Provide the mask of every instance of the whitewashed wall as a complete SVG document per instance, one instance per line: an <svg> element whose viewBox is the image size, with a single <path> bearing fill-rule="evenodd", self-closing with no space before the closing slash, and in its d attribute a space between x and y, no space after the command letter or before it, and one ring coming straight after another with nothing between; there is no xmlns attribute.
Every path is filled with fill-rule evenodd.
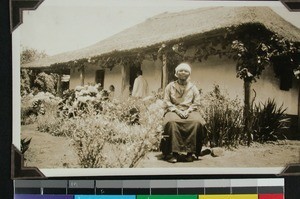
<svg viewBox="0 0 300 199"><path fill-rule="evenodd" d="M85 85L90 84L92 85L95 84L95 76L96 70L100 70L100 66L90 65L85 67L84 83ZM70 83L69 87L72 89L81 84L80 75L80 71L76 68L70 70Z"/></svg>
<svg viewBox="0 0 300 199"><path fill-rule="evenodd" d="M257 94L256 100L256 103L263 102L265 102L268 98L275 99L276 102L279 107L283 103L283 107L287 108L286 113L294 115L298 115L298 94L299 86L296 81L296 77L295 79L294 77L293 86L289 91L284 91L279 89L280 82L278 78L276 78L272 67L269 67L264 70L262 75L260 79L255 83L252 84L252 88L256 90Z"/></svg>
<svg viewBox="0 0 300 199"><path fill-rule="evenodd" d="M235 61L227 58L222 58L211 56L205 61L191 63L192 70L191 81L196 84L199 89L204 93L211 91L216 83L222 90L226 89L230 97L234 99L237 95L242 101L244 96L243 85L243 80L236 77L236 72ZM294 82L293 87L290 91L283 91L279 89L279 79L276 78L274 73L271 67L265 70L260 78L257 82L252 84L252 88L257 92L255 103L264 102L269 98L273 99L274 98L278 105L284 104L287 109L286 113L290 114L297 115L298 111L298 86L296 82ZM161 69L162 65L161 61L151 61L145 60L142 64L143 76L148 82L150 93L159 89L161 85ZM115 97L121 97L121 66L117 65L111 70L107 69L105 70L104 89L108 89L111 84L115 86ZM95 71L100 69L94 65L86 68L85 79L85 84L91 83L92 85L95 81ZM80 84L79 72L76 69L71 71L70 88L74 88Z"/></svg>
<svg viewBox="0 0 300 199"><path fill-rule="evenodd" d="M234 98L236 96L243 100L244 96L243 84L243 80L236 77L236 71L235 62L226 58L221 59L217 57L209 57L208 61L197 62L192 64L192 71L191 80L205 93L212 90L214 84L219 84L221 89L226 89L230 97ZM266 102L269 98L275 100L279 107L282 103L286 109L287 107L286 113L294 115L298 115L298 94L299 86L294 78L293 87L288 91L284 91L279 89L280 82L278 78L276 78L272 67L267 67L263 72L261 77L256 81L258 82L253 83L251 88L255 90L256 94L255 103ZM250 95L254 96L253 91Z"/></svg>
<svg viewBox="0 0 300 199"><path fill-rule="evenodd" d="M121 78L122 80L121 69L122 65L116 65L116 66L111 69L113 70L107 69L105 69L104 86L103 88L107 90L109 90L108 89L110 85L114 85L115 89L115 97L119 98L120 96L121 98L121 87L122 83Z"/></svg>

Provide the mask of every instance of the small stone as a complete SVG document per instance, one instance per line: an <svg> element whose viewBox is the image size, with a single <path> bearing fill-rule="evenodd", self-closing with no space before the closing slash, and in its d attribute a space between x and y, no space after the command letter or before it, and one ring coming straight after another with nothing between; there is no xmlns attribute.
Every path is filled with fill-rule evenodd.
<svg viewBox="0 0 300 199"><path fill-rule="evenodd" d="M224 152L224 150L223 149L219 147L214 147L216 148L212 148L211 153L212 156L214 157L218 157L223 156Z"/></svg>

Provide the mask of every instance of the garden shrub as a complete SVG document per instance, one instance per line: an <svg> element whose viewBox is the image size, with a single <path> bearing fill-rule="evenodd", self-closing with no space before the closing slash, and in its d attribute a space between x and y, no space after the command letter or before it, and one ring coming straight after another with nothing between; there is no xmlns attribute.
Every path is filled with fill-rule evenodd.
<svg viewBox="0 0 300 199"><path fill-rule="evenodd" d="M31 88L33 80L33 74L32 70L25 69L21 69L20 74L20 86L21 96L23 96L30 93L31 92Z"/></svg>
<svg viewBox="0 0 300 199"><path fill-rule="evenodd" d="M92 168L96 167L97 168L103 167L108 168L114 167L122 168L135 167L139 160L148 152L158 148L161 135L161 121L163 113L161 107L160 102L149 104L143 101L129 98L126 102L115 103L107 101L104 105L102 114L92 114L86 118L80 117L76 118L76 126L73 133L73 138L76 144L81 166ZM132 123L130 119L122 119L122 116L129 114L133 104L136 109L139 110L139 123Z"/></svg>
<svg viewBox="0 0 300 199"><path fill-rule="evenodd" d="M40 131L48 132L56 136L66 136L72 139L79 158L80 166L86 168L110 168L135 167L139 160L150 150L158 150L162 131L161 125L163 114L162 101L154 97L150 97L145 99L138 99L130 98L122 101L114 100L110 100L106 97L105 90L98 91L97 88L100 85L90 86L78 87L73 90L66 91L56 108L57 114L55 110L46 112L45 116L38 117L38 127ZM53 115L46 115L48 113Z"/></svg>
<svg viewBox="0 0 300 199"><path fill-rule="evenodd" d="M37 130L42 131L40 132L45 132L49 133L53 135L57 135L59 132L59 128L60 130L63 121L55 115L57 115L57 108L58 102L57 102L54 104L45 103L45 110L46 110L44 115L38 115L36 120Z"/></svg>
<svg viewBox="0 0 300 199"><path fill-rule="evenodd" d="M23 154L29 149L32 138L22 138L20 142L20 149L22 154Z"/></svg>
<svg viewBox="0 0 300 199"><path fill-rule="evenodd" d="M40 116L44 114L51 116L54 114L50 112L52 111L56 112L57 108L57 105L60 100L60 98L55 96L50 93L46 92L40 92L35 95L31 93L26 95L22 96L21 101L21 124L31 124L35 122L36 122L38 116ZM47 109L48 113L45 113Z"/></svg>
<svg viewBox="0 0 300 199"><path fill-rule="evenodd" d="M103 152L103 148L109 134L105 131L106 125L100 116L92 115L86 117L82 117L70 118L66 124L59 130L69 132L65 134L71 137L74 143L79 159L80 166L84 168L92 168L105 167L105 157Z"/></svg>
<svg viewBox="0 0 300 199"><path fill-rule="evenodd" d="M54 94L56 94L56 87L58 79L58 75L53 73L49 74L48 74L44 72L40 72L36 77L34 81L34 86L36 86L40 91L47 92Z"/></svg>
<svg viewBox="0 0 300 199"><path fill-rule="evenodd" d="M37 129L42 132L49 132L52 134L56 134L54 133L58 131L59 126L60 126L62 121L57 117L57 108L59 101L60 103L61 98L57 97L54 96L50 93L39 92L35 97L35 99L37 99L41 100L43 104L44 114L39 114L37 117L36 123L37 125Z"/></svg>
<svg viewBox="0 0 300 199"><path fill-rule="evenodd" d="M143 156L150 151L157 151L161 140L162 130L162 120L164 112L163 105L163 101L158 97L150 97L143 99L130 98L121 101L108 99L105 90L98 91L99 85L91 86L78 87L74 90L65 91L62 99L54 97L51 93L39 93L36 95L27 95L22 98L22 107L29 107L32 102L36 100L42 101L46 111L44 115L37 115L36 120L38 130L49 133L56 136L65 136L70 138L74 141L74 145L79 158L79 164L84 168L128 168L135 167ZM244 132L243 107L239 98L231 99L225 91L221 91L219 86L215 85L213 90L205 94L202 100L201 107L204 118L207 123L208 135L207 137L211 147L215 146L224 147L236 147L237 145L246 143L247 137ZM277 107L274 100L269 100L264 104L256 105L253 111L254 120L253 124L254 136L254 140L261 142L278 139L281 135L279 130L285 127L286 122L283 106Z"/></svg>
<svg viewBox="0 0 300 199"><path fill-rule="evenodd" d="M73 90L68 90L64 91L61 102L59 104L59 116L66 118L76 117L78 116L79 117L90 112L94 112L94 114L96 114L102 111L102 104L103 102L108 100L108 95L106 90L99 90L101 84L97 84L93 86L89 85L83 86L78 86Z"/></svg>
<svg viewBox="0 0 300 199"><path fill-rule="evenodd" d="M285 114L286 108L283 108L283 103L282 105L278 107L274 99L269 99L264 103L260 103L254 107L253 114L254 114L253 121L254 119L252 128L253 130L253 137L254 141L257 141L262 143L268 141L277 141L275 140L286 138L280 130L286 128L289 121L289 117L288 119Z"/></svg>
<svg viewBox="0 0 300 199"><path fill-rule="evenodd" d="M130 98L121 101L115 100L108 100L104 90L98 91L97 89L99 85L91 86L78 87L74 90L70 90L64 93L63 97L59 102L45 103L46 114L38 117L37 122L39 130L50 133L57 136L67 136L73 140L82 167L87 168L122 168L135 167L139 160L149 151L158 150L162 132L162 119L164 112L162 100L156 97L150 97L146 99L140 99ZM222 91L218 85L215 85L212 91L205 94L202 100L201 107L204 118L207 122L208 135L207 137L211 147L215 146L224 147L234 147L246 143L247 137L244 131L243 108L240 98L231 99L226 91ZM268 140L277 140L281 135L278 131L283 128L286 121L283 106L277 107L274 100L269 100L264 104L257 105L253 111L254 120L253 124L254 136L254 140L262 142ZM42 98L42 94L38 94L40 100L46 101L50 97Z"/></svg>
<svg viewBox="0 0 300 199"><path fill-rule="evenodd" d="M30 117L32 117L31 114L32 116L31 110L33 107L33 102L32 100L33 96L24 96L23 98L22 96L21 103L21 124L29 124L33 122L35 120L36 116L35 114L33 121L32 120Z"/></svg>
<svg viewBox="0 0 300 199"><path fill-rule="evenodd" d="M224 146L227 147L234 147L239 144L243 144L246 139L246 137L243 131L243 118L242 116L243 108L239 99L238 98L232 99L229 98L227 93L221 91L219 86L215 84L213 91L207 93L203 98L202 109L204 113L203 116L207 123L208 134L207 138L210 143L211 147L217 146L220 147Z"/></svg>

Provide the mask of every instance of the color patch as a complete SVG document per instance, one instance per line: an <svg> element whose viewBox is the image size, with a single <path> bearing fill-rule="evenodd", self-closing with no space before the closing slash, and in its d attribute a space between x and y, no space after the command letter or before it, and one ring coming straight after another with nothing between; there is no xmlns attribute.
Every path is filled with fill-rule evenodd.
<svg viewBox="0 0 300 199"><path fill-rule="evenodd" d="M257 194L258 192L258 188L256 187L232 187L231 190L232 191L231 194Z"/></svg>
<svg viewBox="0 0 300 199"><path fill-rule="evenodd" d="M15 194L41 194L41 188L15 188Z"/></svg>
<svg viewBox="0 0 300 199"><path fill-rule="evenodd" d="M284 184L284 179L282 178L267 178L265 179L257 179L258 188L259 187L264 186L275 187L282 186L283 188Z"/></svg>
<svg viewBox="0 0 300 199"><path fill-rule="evenodd" d="M195 195L204 194L204 188L198 188L194 187L192 188L178 188L178 193L179 195L184 194Z"/></svg>
<svg viewBox="0 0 300 199"><path fill-rule="evenodd" d="M152 188L151 190L151 194L160 195L176 195L178 194L177 189L178 188Z"/></svg>
<svg viewBox="0 0 300 199"><path fill-rule="evenodd" d="M40 188L41 186L41 181L39 180L17 180L13 181L15 182L15 187L18 188Z"/></svg>
<svg viewBox="0 0 300 199"><path fill-rule="evenodd" d="M65 188L44 188L43 190L43 194L67 194L67 189Z"/></svg>
<svg viewBox="0 0 300 199"><path fill-rule="evenodd" d="M204 185L204 180L178 180L177 183L178 188L193 188L196 187L194 188L202 187L203 189Z"/></svg>
<svg viewBox="0 0 300 199"><path fill-rule="evenodd" d="M282 194L259 194L258 199L284 199L284 195Z"/></svg>
<svg viewBox="0 0 300 199"><path fill-rule="evenodd" d="M68 194L79 195L89 195L87 194L94 195L96 191L97 190L90 188L92 189L86 188L72 188L68 189Z"/></svg>
<svg viewBox="0 0 300 199"><path fill-rule="evenodd" d="M96 187L99 188L122 188L123 182L120 180L97 180L96 183Z"/></svg>
<svg viewBox="0 0 300 199"><path fill-rule="evenodd" d="M150 186L150 181L148 180L124 180L123 183L123 188L148 188L149 190Z"/></svg>
<svg viewBox="0 0 300 199"><path fill-rule="evenodd" d="M44 195L28 194L15 194L14 197L14 199L73 199L73 195Z"/></svg>
<svg viewBox="0 0 300 199"><path fill-rule="evenodd" d="M122 188L97 188L96 191L96 195L122 195Z"/></svg>
<svg viewBox="0 0 300 199"><path fill-rule="evenodd" d="M94 181L92 180L70 180L69 183L69 188L94 188Z"/></svg>
<svg viewBox="0 0 300 199"><path fill-rule="evenodd" d="M124 188L123 190L123 194L126 195L145 195L145 194L149 195L150 193L150 189L148 188Z"/></svg>
<svg viewBox="0 0 300 199"><path fill-rule="evenodd" d="M99 195L121 195L123 194L122 190L123 182L120 180L97 180L96 183L96 194Z"/></svg>
<svg viewBox="0 0 300 199"><path fill-rule="evenodd" d="M257 187L258 185L257 179L231 179L231 187Z"/></svg>
<svg viewBox="0 0 300 199"><path fill-rule="evenodd" d="M123 194L126 195L149 195L150 193L150 181L148 180L124 180L123 183Z"/></svg>
<svg viewBox="0 0 300 199"><path fill-rule="evenodd" d="M231 183L231 180L229 179L211 179L207 180L204 180L204 186L207 187L230 187Z"/></svg>
<svg viewBox="0 0 300 199"><path fill-rule="evenodd" d="M199 198L197 199L258 199L258 195L256 194L237 194L235 195L199 195Z"/></svg>
<svg viewBox="0 0 300 199"><path fill-rule="evenodd" d="M197 199L197 195L137 195L137 199Z"/></svg>
<svg viewBox="0 0 300 199"><path fill-rule="evenodd" d="M234 195L231 195L231 199L258 199L258 195L256 194L238 194Z"/></svg>
<svg viewBox="0 0 300 199"><path fill-rule="evenodd" d="M230 199L230 195L200 195L199 194L198 199Z"/></svg>
<svg viewBox="0 0 300 199"><path fill-rule="evenodd" d="M45 180L41 181L41 186L44 188L66 188L68 184L68 181L66 180Z"/></svg>
<svg viewBox="0 0 300 199"><path fill-rule="evenodd" d="M75 195L74 199L136 199L136 196L134 195L108 195L110 196L104 195Z"/></svg>
<svg viewBox="0 0 300 199"><path fill-rule="evenodd" d="M96 191L94 187L95 187L95 181L91 180L71 180L70 179L69 184L68 194L79 195L95 194Z"/></svg>
<svg viewBox="0 0 300 199"><path fill-rule="evenodd" d="M16 180L15 183L15 194L41 194L41 181L39 180Z"/></svg>
<svg viewBox="0 0 300 199"><path fill-rule="evenodd" d="M261 194L282 194L284 191L284 187L277 187L273 186L275 187L258 187L258 193Z"/></svg>
<svg viewBox="0 0 300 199"><path fill-rule="evenodd" d="M204 194L204 180L178 180L177 183L178 191L178 195L183 195L181 194L190 195L195 195Z"/></svg>
<svg viewBox="0 0 300 199"><path fill-rule="evenodd" d="M67 194L67 189L68 181L66 180L44 180L40 182L43 188L43 194Z"/></svg>
<svg viewBox="0 0 300 199"><path fill-rule="evenodd" d="M210 188L205 188L205 194L222 194L222 195L224 194L228 194L232 193L230 191L230 187L208 187Z"/></svg>
<svg viewBox="0 0 300 199"><path fill-rule="evenodd" d="M177 180L151 180L150 183L150 187L153 188L173 188L177 187Z"/></svg>

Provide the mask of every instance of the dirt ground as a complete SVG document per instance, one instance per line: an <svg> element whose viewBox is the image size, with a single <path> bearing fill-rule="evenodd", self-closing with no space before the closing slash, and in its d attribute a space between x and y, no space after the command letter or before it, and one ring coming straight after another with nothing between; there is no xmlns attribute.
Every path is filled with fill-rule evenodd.
<svg viewBox="0 0 300 199"><path fill-rule="evenodd" d="M141 168L162 167L283 167L290 163L300 163L300 140L283 140L285 141L272 142L264 144L254 143L249 147L245 146L241 146L235 150L222 149L222 155L218 157L214 157L209 154L199 157L199 159L192 162L180 162L173 164L163 160L160 152L150 152L138 163L137 167ZM70 139L63 137L56 137L46 133L38 132L32 125L22 126L21 132L22 130L21 138L32 138L29 149L24 154L25 159L24 166L34 166L40 168L79 168L78 159L77 155L72 145L72 141ZM203 150L208 149L204 147Z"/></svg>
<svg viewBox="0 0 300 199"><path fill-rule="evenodd" d="M47 133L38 132L33 125L21 126L21 138L28 138L26 139L32 138L29 148L24 155L25 160L24 162L24 166L34 166L40 168L79 168L77 155L72 145L72 141L65 137L61 137L53 136Z"/></svg>

